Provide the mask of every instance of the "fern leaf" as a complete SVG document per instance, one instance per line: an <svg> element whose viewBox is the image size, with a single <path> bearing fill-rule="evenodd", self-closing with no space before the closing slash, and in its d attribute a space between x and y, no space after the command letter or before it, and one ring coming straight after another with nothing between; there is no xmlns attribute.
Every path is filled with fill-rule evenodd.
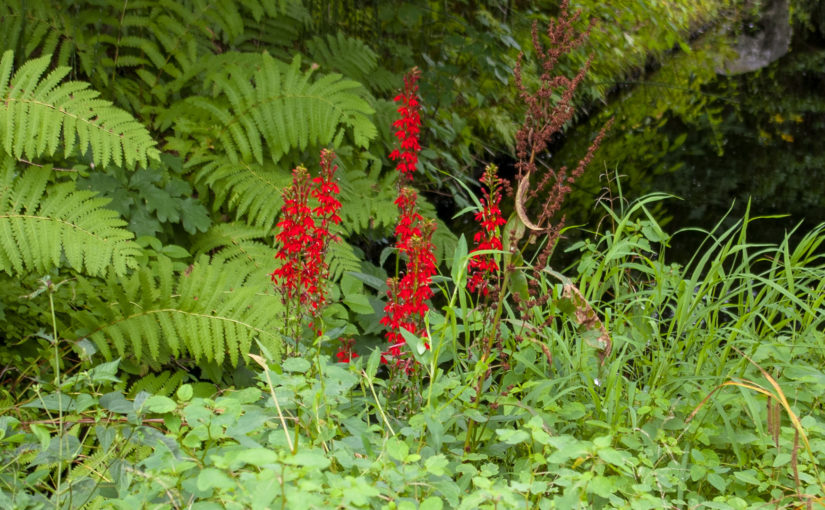
<svg viewBox="0 0 825 510"><path fill-rule="evenodd" d="M307 48L312 59L319 64L322 70L338 72L347 77L362 83L370 83L372 75L378 67L378 58L375 52L360 40L344 35L341 31L334 36L330 34L325 37L315 36L307 44Z"/></svg>
<svg viewBox="0 0 825 510"><path fill-rule="evenodd" d="M305 150L310 145L321 146L333 143L340 128L352 129L358 144L364 146L377 135L377 130L369 117L374 111L358 93L363 90L360 84L333 74L314 79L312 70L302 72L300 56L296 56L289 67L284 70L283 64L264 53L254 73L250 74L247 67L231 65L209 76L208 80L216 94L214 98L192 97L185 99L173 109L175 116L190 116L193 109L197 115L209 115L212 122L200 134L208 139L217 137L232 162L254 160L260 164L264 162L263 147L265 143L272 161L276 162L291 149Z"/></svg>
<svg viewBox="0 0 825 510"><path fill-rule="evenodd" d="M281 192L291 181L291 174L269 163L263 165L243 162L234 163L225 155L213 155L195 173L195 180L206 185L216 194L212 205L216 208L225 204L234 211L237 217L246 216L249 222L258 227L273 225L282 205Z"/></svg>
<svg viewBox="0 0 825 510"><path fill-rule="evenodd" d="M436 219L436 229L432 238L436 260L443 260L449 267L453 259L452 255L454 252L458 242L457 237L441 219L438 219L435 206L426 199L426 197L420 196L417 203L421 213L424 217Z"/></svg>
<svg viewBox="0 0 825 510"><path fill-rule="evenodd" d="M270 282L269 275L274 268L275 263L274 258L276 251L271 245L271 232L266 228L251 226L241 223L226 223L216 225L208 231L197 237L192 251L196 254L208 254L218 263L238 262L237 266L244 271L244 276L251 281ZM269 236L270 243L263 242Z"/></svg>
<svg viewBox="0 0 825 510"><path fill-rule="evenodd" d="M130 388L126 396L130 399L134 399L139 392L146 392L153 395L171 396L188 377L187 371L179 370L172 372L166 370L159 373L149 373L137 380Z"/></svg>
<svg viewBox="0 0 825 510"><path fill-rule="evenodd" d="M264 294L269 284L248 278L242 262L221 262L201 255L188 274L172 272L168 260L156 268L142 268L132 275L107 279L105 289L96 288L90 280L80 279L78 286L91 302L88 308L75 315L80 330L89 331L85 336L95 343L105 357L111 358L114 350L118 356L132 356L137 360L166 361L169 357L187 354L200 361L213 361L220 364L227 360L235 366L241 356L248 354L254 339L258 339L277 356L281 348L281 339L277 332L281 303L275 296ZM159 293L157 289L175 280L173 294ZM152 347L150 343L156 341L159 345ZM149 300L140 296L153 296Z"/></svg>
<svg viewBox="0 0 825 510"><path fill-rule="evenodd" d="M91 455L79 457L78 461L83 460L72 467L69 473L67 482L76 483L83 479L91 478L98 481L104 478L111 464L117 459L127 458L127 454L133 459L138 459L146 457L148 452L137 453L138 445L134 442L124 439L119 435L115 435L117 442L116 449L108 449L100 448ZM97 508L106 508L106 505L98 505Z"/></svg>
<svg viewBox="0 0 825 510"><path fill-rule="evenodd" d="M391 173L380 179L361 170L352 170L342 174L341 189L341 199L342 207L339 214L342 219L341 224L347 235L376 229L380 231L392 228L397 220L398 212L394 202L396 198L395 173Z"/></svg>
<svg viewBox="0 0 825 510"><path fill-rule="evenodd" d="M114 107L109 102L97 98L98 93L87 89L88 85L79 82L58 84L72 69L59 66L45 77L41 78L49 64L50 56L29 60L9 78L13 58L13 51L6 51L0 61L0 142L7 153L17 158L35 158L44 154L52 155L57 146L62 127L66 156L74 150L74 141L78 141L80 152L90 150L96 163L104 167L110 163L132 167L138 164L147 165L149 158L157 159L159 152L145 127L124 111Z"/></svg>
<svg viewBox="0 0 825 510"><path fill-rule="evenodd" d="M342 276L348 272L362 272L361 261L361 257L359 257L352 245L342 240L339 241L331 243L328 247L329 279L332 281L338 281Z"/></svg>
<svg viewBox="0 0 825 510"><path fill-rule="evenodd" d="M137 265L136 259L141 250L132 240L133 234L124 228L125 223L116 212L103 207L110 201L91 192L75 190L73 183L47 185L50 173L48 168L30 168L21 177L15 174L13 161L8 156L0 156L0 270L12 275L22 275L31 271L43 273L61 265L63 256L69 266L90 275L104 275L110 268L120 276Z"/></svg>

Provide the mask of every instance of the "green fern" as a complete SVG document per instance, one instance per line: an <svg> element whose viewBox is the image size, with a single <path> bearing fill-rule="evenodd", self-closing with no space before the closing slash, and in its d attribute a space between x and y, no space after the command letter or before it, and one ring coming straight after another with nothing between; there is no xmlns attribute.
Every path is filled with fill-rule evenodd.
<svg viewBox="0 0 825 510"><path fill-rule="evenodd" d="M49 167L28 169L22 176L15 173L15 164L8 156L0 155L0 270L13 276L33 272L44 273L62 265L63 256L69 266L90 275L101 275L110 270L117 275L125 274L128 268L137 266L136 259L141 250L132 240L134 234L123 228L125 223L116 212L103 207L110 201L91 192L75 190L73 183L47 185L50 174Z"/></svg>
<svg viewBox="0 0 825 510"><path fill-rule="evenodd" d="M270 163L264 164L231 161L228 157L222 154L217 154L207 159L197 170L194 175L197 182L207 186L215 194L212 204L215 209L225 204L235 212L236 217L246 216L248 222L257 227L269 227L273 225L282 205L281 192L291 181L290 173ZM199 161L193 158L189 164L197 165Z"/></svg>
<svg viewBox="0 0 825 510"><path fill-rule="evenodd" d="M55 2L48 0L10 0L0 3L0 21L5 29L0 34L0 48L11 49L23 60L36 56L54 54L53 62L57 65L71 65L90 80L97 89L104 90L124 106L131 104L136 112L150 102L147 93L163 102L182 90L199 73L208 68L208 57L233 48L260 51L259 47L289 48L298 36L300 28L308 22L308 14L300 0L160 0L137 2L123 2L119 0L96 0L92 2Z"/></svg>
<svg viewBox="0 0 825 510"><path fill-rule="evenodd" d="M432 238L434 249L433 253L437 260L442 260L449 268L453 261L453 256L458 240L456 236L442 220L438 218L435 206L423 196L419 196L417 203L421 214L426 218L431 218L436 220L436 229Z"/></svg>
<svg viewBox="0 0 825 510"><path fill-rule="evenodd" d="M239 262L238 267L245 272L244 277L250 281L268 282L275 263L274 258L276 251L270 245L261 241L271 235L270 229L252 226L241 223L226 223L216 225L205 233L197 237L192 249L195 254L208 254L212 256L213 262L222 263Z"/></svg>
<svg viewBox="0 0 825 510"><path fill-rule="evenodd" d="M370 76L378 66L378 59L376 54L360 40L346 36L339 31L336 36L328 35L324 38L320 36L314 36L307 44L308 53L320 66L322 70L328 70L338 72L349 78L362 82L367 82Z"/></svg>
<svg viewBox="0 0 825 510"><path fill-rule="evenodd" d="M397 76L378 64L378 55L362 41L338 32L336 36L330 34L325 37L315 36L307 44L307 49L310 57L320 65L321 70L339 72L345 76L365 84L374 92L385 93L397 86Z"/></svg>
<svg viewBox="0 0 825 510"><path fill-rule="evenodd" d="M188 373L182 370L171 372L166 370L159 373L149 373L139 379L130 387L126 397L129 399L135 399L139 392L146 392L152 395L160 395L169 397L179 388L188 377Z"/></svg>
<svg viewBox="0 0 825 510"><path fill-rule="evenodd" d="M0 4L0 22L4 28L0 33L0 48L14 51L16 55L24 61L34 56L54 54L60 65L68 65L71 56L76 50L76 39L72 36L70 27L63 22L62 13L66 6L56 6L54 2L42 2L27 0L6 0Z"/></svg>
<svg viewBox="0 0 825 510"><path fill-rule="evenodd" d="M262 48L266 48L273 56L283 60L289 60L294 53L295 43L300 40L302 30L310 21L309 13L305 9L301 2L295 1L281 16L273 17L264 17L259 21L246 19L247 27L244 36L236 41L238 50L253 53L259 54Z"/></svg>
<svg viewBox="0 0 825 510"><path fill-rule="evenodd" d="M133 168L136 164L147 165L149 158L157 159L159 154L154 142L145 127L126 112L112 106L108 101L97 99L98 92L89 89L88 84L81 82L60 83L72 69L60 66L42 78L49 64L50 56L30 60L18 69L10 79L14 57L12 51L6 51L0 61L0 142L7 153L17 158L25 157L31 159L46 154L52 156L62 140L66 157L73 152L76 144L81 152L89 150L96 164L104 168L111 162Z"/></svg>
<svg viewBox="0 0 825 510"><path fill-rule="evenodd" d="M248 281L270 282L269 275L278 264L275 258L276 250L261 240L271 236L269 229L251 226L240 223L227 223L217 225L196 239L193 249L194 254L208 254L212 256L212 261L222 263L238 262L237 266L244 272L244 276ZM352 245L341 239L328 245L329 281L337 282L347 271L361 271L361 259Z"/></svg>
<svg viewBox="0 0 825 510"><path fill-rule="evenodd" d="M301 71L301 59L297 55L286 70L283 64L265 53L252 74L247 67L231 65L209 76L207 82L213 88L214 97L195 96L187 98L173 106L167 113L167 117L175 120L178 128L204 140L209 147L216 138L232 162L253 160L263 164L265 145L272 160L276 162L292 148L303 150L310 146L339 145L346 129L351 129L355 144L364 147L377 135L376 127L368 118L374 111L358 93L363 90L362 85L335 74L325 75L313 80L313 70Z"/></svg>
<svg viewBox="0 0 825 510"><path fill-rule="evenodd" d="M329 280L335 282L339 281L342 276L348 272L361 272L362 268L361 259L353 246L343 240L329 244L327 255L329 267Z"/></svg>
<svg viewBox="0 0 825 510"><path fill-rule="evenodd" d="M396 174L393 172L380 178L376 177L378 165L374 165L372 170L368 173L362 170L351 170L343 174L341 185L341 197L342 207L339 214L342 219L342 226L347 236L369 231L390 232L397 222L398 212L394 202L396 198ZM452 260L451 256L457 244L457 238L443 221L437 219L435 207L423 196L419 196L418 201L419 210L424 217L436 219L437 227L432 239L436 258L450 264Z"/></svg>
<svg viewBox="0 0 825 510"><path fill-rule="evenodd" d="M89 477L99 481L101 475L105 474L112 463L118 460L126 458L129 454L134 454L133 459L137 460L148 456L151 450L145 446L140 446L136 443L118 438L117 442L111 450L99 449L89 456L80 457L83 461L75 465L70 469L67 482L72 483L77 483Z"/></svg>
<svg viewBox="0 0 825 510"><path fill-rule="evenodd" d="M361 170L352 170L343 174L340 186L342 207L339 214L342 219L342 225L347 235L354 234L371 230L388 231L395 225L398 215L397 208L394 203L397 194L395 182L397 178L394 172L388 174L381 178L367 173Z"/></svg>
<svg viewBox="0 0 825 510"><path fill-rule="evenodd" d="M256 337L276 356L281 351L281 339L277 333L280 299L263 294L267 282L249 281L242 275L246 272L234 263L219 263L202 255L191 267L191 271L176 274L169 259L161 257L156 267L145 267L127 277L109 278L103 290L81 277L79 287L89 300L89 307L75 316L86 337L94 341L106 359L111 359L113 348L121 357L133 356L135 360L163 361L188 354L196 360L223 363L227 356L232 366L237 365L239 356L247 355Z"/></svg>

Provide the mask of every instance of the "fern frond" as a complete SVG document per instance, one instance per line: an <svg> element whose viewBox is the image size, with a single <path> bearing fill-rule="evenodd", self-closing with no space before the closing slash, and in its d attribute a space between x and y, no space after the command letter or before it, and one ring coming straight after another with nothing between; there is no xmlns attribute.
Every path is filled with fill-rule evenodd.
<svg viewBox="0 0 825 510"><path fill-rule="evenodd" d="M274 257L277 251L270 245L261 241L271 235L270 229L252 226L241 223L226 223L213 226L210 230L196 238L192 251L195 255L204 254L211 255L214 262L225 263L237 260L239 269L246 271L244 275L247 280L251 281L270 282L269 275L275 267Z"/></svg>
<svg viewBox="0 0 825 510"><path fill-rule="evenodd" d="M80 82L60 83L71 70L67 67L58 67L43 78L50 61L50 56L30 60L18 69L10 79L14 57L12 51L6 51L0 61L0 142L7 153L17 158L25 157L32 159L44 154L53 155L62 137L66 157L72 152L76 142L81 152L90 151L97 165L104 167L110 163L132 167L138 164L147 165L149 158L157 159L159 153L147 129L126 112L114 107L107 101L97 99L98 92L88 89L88 84Z"/></svg>
<svg viewBox="0 0 825 510"><path fill-rule="evenodd" d="M281 192L291 181L291 174L270 163L262 164L243 162L233 162L226 156L222 154L210 157L195 173L195 178L198 183L207 185L214 193L213 207L217 208L225 205L235 212L236 217L245 216L249 222L257 227L269 227L273 225L282 205ZM198 161L193 158L190 163Z"/></svg>
<svg viewBox="0 0 825 510"><path fill-rule="evenodd" d="M310 57L319 65L321 70L325 72L334 71L364 84L372 91L383 95L397 87L398 76L385 68L379 65L377 54L366 44L362 40L351 37L338 32L336 36L329 34L325 37L315 36L307 44L307 50Z"/></svg>
<svg viewBox="0 0 825 510"><path fill-rule="evenodd" d="M443 260L448 267L452 266L454 252L458 242L458 238L441 219L436 218L436 222L437 226L432 238L436 260Z"/></svg>
<svg viewBox="0 0 825 510"><path fill-rule="evenodd" d="M422 215L427 218L434 218L436 221L436 229L432 238L436 260L442 260L449 266L452 264L453 258L452 256L457 245L458 240L456 236L442 220L438 218L435 206L424 197L419 195L418 206Z"/></svg>
<svg viewBox="0 0 825 510"><path fill-rule="evenodd" d="M104 207L110 200L98 197L94 192L76 190L72 183L47 185L50 173L49 168L31 168L21 176L16 175L13 162L8 156L0 155L0 270L12 275L21 275L32 271L44 273L62 265L62 257L74 269L90 275L102 275L111 269L115 274L121 275L137 265L136 258L140 253L139 246L132 241L133 234L124 228L126 224L116 212Z"/></svg>
<svg viewBox="0 0 825 510"><path fill-rule="evenodd" d="M237 262L220 263L201 255L191 267L191 272L178 273L173 271L171 261L161 257L156 268L142 268L130 276L107 279L106 286L102 291L87 280L79 279L78 286L91 302L88 309L77 313L74 318L107 359L111 359L113 349L120 356L133 356L137 361L147 358L156 362L188 354L197 360L223 363L227 358L232 365L237 365L239 357L247 354L256 338L276 355L281 351L281 340L278 331L280 299L264 293L268 283L247 279Z"/></svg>
<svg viewBox="0 0 825 510"><path fill-rule="evenodd" d="M0 3L0 48L14 51L19 64L33 57L53 54L52 63L62 66L71 65L74 70L123 107L132 106L134 111L140 111L153 102L147 95L153 96L164 104L191 83L194 78L208 67L209 57L231 50L258 51L263 47L275 52L291 51L302 27L308 24L310 17L301 0L155 0L139 2L123 2L119 0L96 0L92 2L56 2L45 0L7 0Z"/></svg>
<svg viewBox="0 0 825 510"><path fill-rule="evenodd" d="M342 219L341 225L347 235L350 235L370 230L389 230L395 225L398 215L397 208L394 202L396 198L395 172L389 173L380 179L361 170L351 170L342 174L341 185L341 201L342 205L339 214Z"/></svg>
<svg viewBox="0 0 825 510"><path fill-rule="evenodd" d="M329 34L325 37L315 36L307 43L307 48L312 59L320 65L322 72L327 70L338 72L347 77L363 83L368 83L371 75L378 67L378 57L363 41L345 35L339 31L336 36Z"/></svg>
<svg viewBox="0 0 825 510"><path fill-rule="evenodd" d="M42 2L27 0L7 0L0 3L0 19L3 29L0 33L0 48L14 51L16 55L24 61L36 55L56 54L59 65L67 65L75 46L69 27L65 26L61 19L61 7L56 9L53 2Z"/></svg>
<svg viewBox="0 0 825 510"><path fill-rule="evenodd" d="M390 172L379 178L380 167L373 164L373 169L368 172L364 170L350 170L343 173L340 185L342 206L339 214L342 219L341 225L347 235L352 235L371 230L390 232L397 222L398 212L394 202L396 198L396 172ZM449 264L452 260L451 256L457 243L457 238L443 221L438 220L435 208L425 197L419 195L418 204L421 214L428 218L436 218L437 227L432 240L437 260L444 260Z"/></svg>
<svg viewBox="0 0 825 510"><path fill-rule="evenodd" d="M260 54L261 49L265 48L276 58L287 60L294 54L295 43L300 39L302 27L307 25L310 18L306 10L289 10L287 14L275 17L265 17L259 21L247 20L247 29L241 39L237 41L239 51ZM301 4L300 9L304 9Z"/></svg>
<svg viewBox="0 0 825 510"><path fill-rule="evenodd" d="M362 272L361 262L362 258L356 252L355 247L343 240L329 244L327 253L329 268L329 277L330 281L339 281L342 276L348 272Z"/></svg>
<svg viewBox="0 0 825 510"><path fill-rule="evenodd" d="M261 241L268 237L271 239L271 230L264 228L251 226L240 223L218 224L196 239L193 249L194 254L209 254L213 261L221 263L238 262L238 266L248 281L270 282L270 274L278 264L275 258L277 250L270 245ZM330 281L337 281L348 271L361 271L361 260L354 247L343 240L329 243L327 254Z"/></svg>
<svg viewBox="0 0 825 510"><path fill-rule="evenodd" d="M315 80L312 70L302 72L300 56L296 56L284 72L283 64L264 53L253 74L246 67L230 66L210 75L206 83L212 87L216 96L211 98L195 96L185 99L173 109L173 115L186 117L193 115L211 120L210 124L199 123L200 135L206 139L217 139L232 162L254 160L261 164L264 160L264 143L273 162L277 162L285 153L294 148L303 150L310 146L324 146L339 140L345 129L350 129L356 145L365 146L377 135L377 129L368 117L374 111L358 93L364 88L355 81L344 79L338 74L323 75Z"/></svg>
<svg viewBox="0 0 825 510"><path fill-rule="evenodd" d="M120 439L118 442L116 451L105 449L99 449L92 454L84 459L83 462L76 465L69 470L68 482L77 482L85 478L91 478L98 480L107 473L109 467L115 460L125 458L139 448L136 443ZM146 457L145 451L143 455L136 455L137 458Z"/></svg>
<svg viewBox="0 0 825 510"><path fill-rule="evenodd" d="M181 385L188 378L188 373L182 370L178 370L174 372L166 370L159 373L149 373L137 380L130 388L126 396L130 399L134 399L139 392L146 392L153 395L171 396Z"/></svg>

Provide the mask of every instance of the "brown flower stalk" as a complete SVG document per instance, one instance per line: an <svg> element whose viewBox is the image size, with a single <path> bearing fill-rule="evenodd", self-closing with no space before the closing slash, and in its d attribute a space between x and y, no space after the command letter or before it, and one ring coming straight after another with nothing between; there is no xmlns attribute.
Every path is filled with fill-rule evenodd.
<svg viewBox="0 0 825 510"><path fill-rule="evenodd" d="M611 122L604 126L583 157L571 172L565 165L559 169L547 168L541 175L536 166L536 156L546 151L553 136L558 133L572 120L575 110L572 103L574 94L590 67L590 58L572 79L561 75L554 75L553 71L561 56L571 52L580 46L589 35L593 23L584 31L578 34L573 25L579 20L581 12L570 14L568 8L569 0L563 0L559 17L549 22L546 34L550 42L547 49L541 44L536 23L532 29L532 42L541 67L538 89L530 90L523 80L522 71L523 54L520 54L514 70L514 76L519 95L527 107L524 123L516 134L517 176L518 184L515 199L515 210L520 219L531 232L530 243L542 235L547 235L547 243L539 255L536 267L544 267L564 225L565 217L553 224L553 218L559 213L562 203L571 190L571 184L582 175L602 140ZM527 214L527 203L538 196L547 197L536 221L532 221ZM538 174L538 180L532 187L529 180Z"/></svg>
<svg viewBox="0 0 825 510"><path fill-rule="evenodd" d="M554 222L566 197L572 190L571 186L585 171L611 124L612 120L604 126L588 148L584 156L571 171L566 165L556 169L548 167L538 171L536 157L545 152L553 138L572 120L575 113L573 102L575 92L589 70L591 61L590 56L573 78L554 74L554 69L562 56L571 53L586 40L593 25L593 19L585 30L578 33L574 26L580 18L581 11L569 14L569 0L563 0L558 18L549 22L546 32L550 44L546 48L542 45L536 23L532 28L532 41L540 67L538 86L533 91L525 82L522 75L523 54L519 55L514 71L515 84L527 108L523 125L516 134L517 176L517 189L514 202L516 214L529 232L528 244L546 235L546 243L539 253L533 267L536 277L528 280L529 298L523 299L514 294L518 309L525 315L530 310L542 310L551 295L540 291L538 273L545 269L566 221L564 215ZM612 343L609 334L596 313L574 285L567 284L562 297L574 300L576 305L575 320L589 331L596 329L600 334L598 340L599 357L602 364L611 351ZM526 329L518 333L516 339L533 341L531 337L553 321L555 317L539 315L537 325L525 320ZM544 197L535 222L528 216L527 204L538 197ZM515 252L521 233L511 237L510 250ZM549 363L552 359L548 350L543 349Z"/></svg>

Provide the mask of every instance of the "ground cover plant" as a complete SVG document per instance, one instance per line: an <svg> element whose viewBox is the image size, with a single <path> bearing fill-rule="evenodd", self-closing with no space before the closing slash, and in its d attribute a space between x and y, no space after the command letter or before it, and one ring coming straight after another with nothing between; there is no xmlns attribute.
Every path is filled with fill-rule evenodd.
<svg viewBox="0 0 825 510"><path fill-rule="evenodd" d="M291 2L200 2L75 5L50 11L20 4L3 15L11 23L0 65L0 313L4 343L0 352L0 505L4 508L721 508L811 508L825 505L825 418L824 414L825 225L773 244L751 243L748 233L775 219L750 214L702 232L704 239L686 263L672 262L669 246L682 232L667 232L654 213L666 194L626 200L618 172L606 184L602 221L574 244L565 243L564 201L600 146L609 121L570 168L547 165L547 146L575 118L577 90L586 83L591 61L574 59L596 25L562 1L557 17L534 27L512 67L512 88L521 105L522 122L511 131L516 170L512 184L489 162L477 182L445 176L469 203L459 214L475 226L473 236L453 235L423 187L436 158L427 153L426 134L438 132L421 97L428 75L416 66L395 80L363 42L340 33L291 52L312 8ZM576 263L555 268L552 254L563 249ZM66 30L23 32L45 21ZM69 30L85 23L119 30Z"/></svg>

